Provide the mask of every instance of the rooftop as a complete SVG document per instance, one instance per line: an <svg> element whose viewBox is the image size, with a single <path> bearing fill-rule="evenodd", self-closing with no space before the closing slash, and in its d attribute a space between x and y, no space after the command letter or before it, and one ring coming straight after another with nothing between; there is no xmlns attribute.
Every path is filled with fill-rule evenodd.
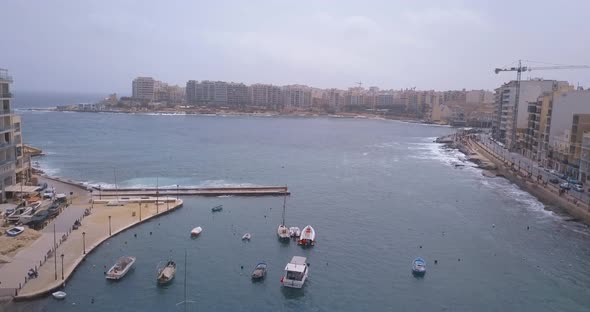
<svg viewBox="0 0 590 312"><path fill-rule="evenodd" d="M0 80L5 80L11 82L12 82L12 77L8 75L8 70L6 69L0 68Z"/></svg>

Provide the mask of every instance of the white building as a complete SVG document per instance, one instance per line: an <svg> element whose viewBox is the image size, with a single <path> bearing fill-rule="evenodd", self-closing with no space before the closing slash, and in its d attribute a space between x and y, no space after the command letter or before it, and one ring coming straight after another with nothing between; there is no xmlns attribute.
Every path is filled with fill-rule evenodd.
<svg viewBox="0 0 590 312"><path fill-rule="evenodd" d="M138 77L132 81L132 97L136 99L145 100L151 101L154 100L154 95L156 83L152 77Z"/></svg>
<svg viewBox="0 0 590 312"><path fill-rule="evenodd" d="M16 184L16 165L17 155L16 140L22 141L20 134L20 120L18 124L18 136L15 135L16 130L13 121L13 116L11 108L11 101L12 95L10 91L10 85L12 82L12 77L8 73L6 69L0 69L0 156L0 188L2 191L1 199L3 202L6 198L5 189L9 186ZM22 147L20 151L22 152Z"/></svg>
<svg viewBox="0 0 590 312"><path fill-rule="evenodd" d="M560 92L554 95L552 109L550 130L549 133L549 145L553 147L561 146L565 142L569 143L569 140L565 138L570 135L568 134L571 132L574 114L590 114L590 90L574 90L570 91Z"/></svg>

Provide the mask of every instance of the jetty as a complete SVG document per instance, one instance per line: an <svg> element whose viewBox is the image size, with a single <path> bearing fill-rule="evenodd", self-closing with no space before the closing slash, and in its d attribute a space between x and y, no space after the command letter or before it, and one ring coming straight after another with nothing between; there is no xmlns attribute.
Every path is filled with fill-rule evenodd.
<svg viewBox="0 0 590 312"><path fill-rule="evenodd" d="M209 188L205 187L189 187L167 188L93 188L93 197L112 196L170 196L183 196L187 195L204 196L279 196L290 195L290 193L287 186L258 186L256 187L213 187Z"/></svg>

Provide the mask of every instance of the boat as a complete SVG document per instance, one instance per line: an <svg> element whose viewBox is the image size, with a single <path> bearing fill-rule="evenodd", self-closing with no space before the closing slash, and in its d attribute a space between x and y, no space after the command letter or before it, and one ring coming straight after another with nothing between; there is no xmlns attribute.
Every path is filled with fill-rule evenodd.
<svg viewBox="0 0 590 312"><path fill-rule="evenodd" d="M191 237L196 237L201 234L202 230L202 228L200 227L195 227L195 228L191 230Z"/></svg>
<svg viewBox="0 0 590 312"><path fill-rule="evenodd" d="M223 205L219 205L217 206L216 206L211 209L213 213L214 212L218 212L222 210L223 209Z"/></svg>
<svg viewBox="0 0 590 312"><path fill-rule="evenodd" d="M166 266L158 270L157 283L163 285L168 283L172 281L174 278L176 271L176 263L171 260L167 262Z"/></svg>
<svg viewBox="0 0 590 312"><path fill-rule="evenodd" d="M114 280L118 280L125 276L132 266L136 260L136 258L131 256L125 256L120 258L119 258L115 264L110 268L106 275L106 279Z"/></svg>
<svg viewBox="0 0 590 312"><path fill-rule="evenodd" d="M47 210L39 210L38 212L34 214L27 224L30 228L34 228L38 226L44 222L49 216L49 211Z"/></svg>
<svg viewBox="0 0 590 312"><path fill-rule="evenodd" d="M316 234L315 231L312 226L308 225L304 227L301 233L300 237L298 241L298 244L304 246L313 246L315 243L315 238Z"/></svg>
<svg viewBox="0 0 590 312"><path fill-rule="evenodd" d="M412 264L412 270L413 274L418 275L424 275L426 272L426 265L425 260L419 257L414 260Z"/></svg>
<svg viewBox="0 0 590 312"><path fill-rule="evenodd" d="M290 237L296 238L294 237L299 237L301 233L301 230L297 227L290 227L289 229L289 233Z"/></svg>
<svg viewBox="0 0 590 312"><path fill-rule="evenodd" d="M55 299L61 300L65 298L67 294L65 292L61 291L56 291L58 292L53 292L52 295Z"/></svg>
<svg viewBox="0 0 590 312"><path fill-rule="evenodd" d="M242 240L250 240L251 238L251 234L249 233L247 233L242 236Z"/></svg>
<svg viewBox="0 0 590 312"><path fill-rule="evenodd" d="M33 209L32 207L22 207L15 209L15 211L7 217L7 221L12 222L17 222L20 220L20 216L23 215L27 215L31 213Z"/></svg>
<svg viewBox="0 0 590 312"><path fill-rule="evenodd" d="M282 215L282 223L278 226L277 233L280 240L288 240L290 237L288 228L285 225L285 220L286 200L286 196L285 194L284 199Z"/></svg>
<svg viewBox="0 0 590 312"><path fill-rule="evenodd" d="M282 284L286 287L297 288L302 288L308 276L308 266L306 262L306 257L294 256L290 262L286 265L285 270L285 275L281 279Z"/></svg>
<svg viewBox="0 0 590 312"><path fill-rule="evenodd" d="M14 237L19 235L24 231L24 227L22 226L17 226L6 230L6 232L5 232L7 236Z"/></svg>
<svg viewBox="0 0 590 312"><path fill-rule="evenodd" d="M23 224L26 224L30 222L35 214L36 214L38 208L40 207L41 203L42 202L35 202L30 205L30 207L33 209L29 211L24 213L19 216L19 222Z"/></svg>
<svg viewBox="0 0 590 312"><path fill-rule="evenodd" d="M251 275L251 278L254 280L258 280L263 279L266 275L267 268L267 264L265 262L261 262L257 264L253 271Z"/></svg>

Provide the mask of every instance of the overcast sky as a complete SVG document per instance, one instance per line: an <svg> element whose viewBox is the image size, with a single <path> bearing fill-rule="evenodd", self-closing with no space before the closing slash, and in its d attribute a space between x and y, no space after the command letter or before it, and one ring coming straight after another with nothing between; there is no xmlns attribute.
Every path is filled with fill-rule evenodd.
<svg viewBox="0 0 590 312"><path fill-rule="evenodd" d="M513 64L519 59L561 64L590 64L590 1L572 1L562 2L533 0L527 1L344 1L255 1L40 1L3 1L1 8L0 68L7 68L14 77L14 90L102 92L130 93L131 81L135 76L150 76L174 84L185 85L187 80L222 80L248 83L301 84L324 88L348 88L361 80L365 86L378 86L382 88L455 89L491 89L515 77L515 73L493 74L493 68ZM590 70L552 70L526 73L523 77L541 77L566 80L590 87Z"/></svg>

